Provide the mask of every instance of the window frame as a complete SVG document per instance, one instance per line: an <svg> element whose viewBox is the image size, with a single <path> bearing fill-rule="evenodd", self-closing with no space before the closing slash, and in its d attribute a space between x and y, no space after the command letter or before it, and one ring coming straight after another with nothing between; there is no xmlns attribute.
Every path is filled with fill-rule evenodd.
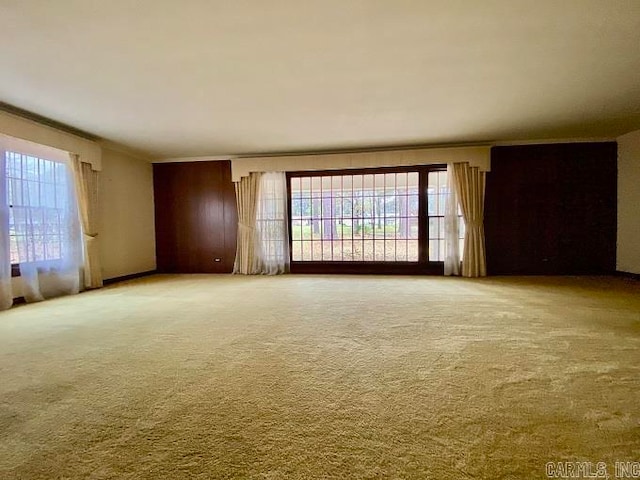
<svg viewBox="0 0 640 480"><path fill-rule="evenodd" d="M444 261L430 261L428 253L429 246L428 203L428 176L430 172L447 170L447 164L425 165L388 167L378 167L347 169L294 171L286 172L287 198L287 216L289 232L289 251L290 269L292 273L349 273L372 274L401 274L414 275L418 274L437 275L444 275ZM293 261L292 210L291 179L299 177L315 177L396 173L417 172L419 176L418 220L418 262L404 261Z"/></svg>

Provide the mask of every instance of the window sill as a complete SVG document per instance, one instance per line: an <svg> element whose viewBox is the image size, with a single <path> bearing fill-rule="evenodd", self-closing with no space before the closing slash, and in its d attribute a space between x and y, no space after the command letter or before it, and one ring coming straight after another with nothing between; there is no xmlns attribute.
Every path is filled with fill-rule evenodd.
<svg viewBox="0 0 640 480"><path fill-rule="evenodd" d="M305 261L299 262L291 261L290 268L291 273L340 274L395 274L418 275L444 275L444 262L438 262L421 263L415 262L350 262L317 262Z"/></svg>
<svg viewBox="0 0 640 480"><path fill-rule="evenodd" d="M61 265L63 259L50 259L52 260L29 262L26 264L35 266L38 269L39 273L41 269L46 271L57 268ZM21 275L20 264L11 264L11 277L20 277Z"/></svg>

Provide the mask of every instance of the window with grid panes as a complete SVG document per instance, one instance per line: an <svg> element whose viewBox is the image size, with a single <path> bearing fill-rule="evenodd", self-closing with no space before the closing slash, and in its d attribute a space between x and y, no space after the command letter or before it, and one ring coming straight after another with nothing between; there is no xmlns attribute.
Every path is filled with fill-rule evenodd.
<svg viewBox="0 0 640 480"><path fill-rule="evenodd" d="M9 224L10 258L12 264L57 260L61 258L63 248L62 244L65 240L61 223L69 200L69 176L68 167L63 163L13 151L4 151L7 182L7 203L9 207Z"/></svg>
<svg viewBox="0 0 640 480"><path fill-rule="evenodd" d="M392 172L387 169L368 169L359 171L321 172L298 172L289 174L291 246L291 262L324 263L346 262L412 264L438 263L445 260L444 224L445 206L449 194L446 167L437 167L418 167L413 172L409 167ZM462 250L464 227L461 221L459 242Z"/></svg>
<svg viewBox="0 0 640 480"><path fill-rule="evenodd" d="M290 178L291 206L291 231L292 261L387 262L418 262L419 200L419 172L395 172L388 173L325 175L320 176L310 175Z"/></svg>

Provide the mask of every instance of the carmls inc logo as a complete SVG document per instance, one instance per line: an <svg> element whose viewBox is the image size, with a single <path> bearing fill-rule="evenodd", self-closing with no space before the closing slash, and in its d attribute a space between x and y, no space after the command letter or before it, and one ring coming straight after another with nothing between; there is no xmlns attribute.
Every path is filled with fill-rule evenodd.
<svg viewBox="0 0 640 480"><path fill-rule="evenodd" d="M606 462L577 462L563 461L561 462L547 462L545 466L545 471L547 478L568 479L600 479L623 478L640 479L640 462L636 461L616 461L610 470Z"/></svg>

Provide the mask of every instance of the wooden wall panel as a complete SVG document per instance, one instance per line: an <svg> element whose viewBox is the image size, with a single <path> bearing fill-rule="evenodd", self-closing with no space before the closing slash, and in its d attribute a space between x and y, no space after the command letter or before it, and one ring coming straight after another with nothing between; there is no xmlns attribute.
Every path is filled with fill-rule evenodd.
<svg viewBox="0 0 640 480"><path fill-rule="evenodd" d="M488 274L588 274L609 273L615 270L617 190L617 146L615 142L583 143L494 147L492 151L491 171L487 176L485 222Z"/></svg>
<svg viewBox="0 0 640 480"><path fill-rule="evenodd" d="M210 162L197 162L154 164L154 185L157 257L158 270L162 272L191 273L230 273L233 268L236 247L237 217L234 188L231 178L231 163L227 161L214 161Z"/></svg>

